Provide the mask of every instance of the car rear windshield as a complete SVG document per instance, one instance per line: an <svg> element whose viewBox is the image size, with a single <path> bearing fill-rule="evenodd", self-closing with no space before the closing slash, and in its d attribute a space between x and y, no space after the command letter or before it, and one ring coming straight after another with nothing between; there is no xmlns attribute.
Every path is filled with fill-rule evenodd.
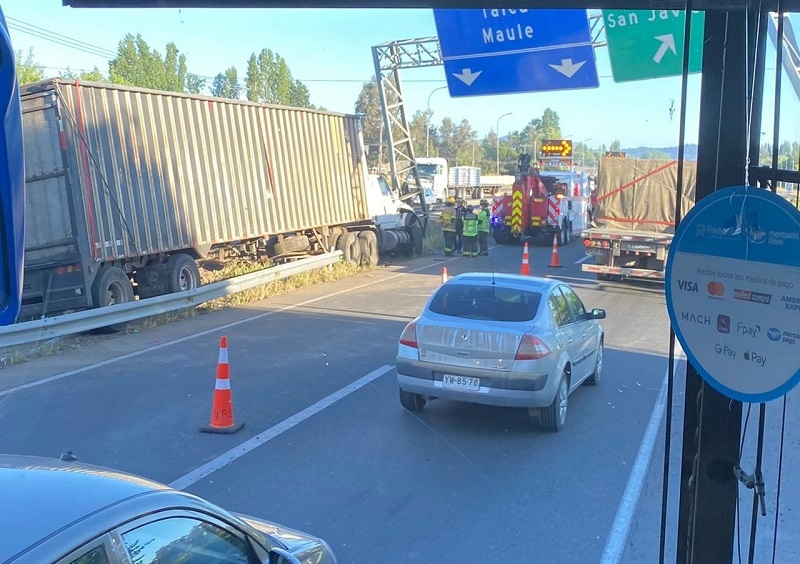
<svg viewBox="0 0 800 564"><path fill-rule="evenodd" d="M495 285L491 286L458 284L449 284L441 287L432 300L428 310L434 313L461 318L507 322L524 322L533 320L538 310L542 297L540 293Z"/></svg>

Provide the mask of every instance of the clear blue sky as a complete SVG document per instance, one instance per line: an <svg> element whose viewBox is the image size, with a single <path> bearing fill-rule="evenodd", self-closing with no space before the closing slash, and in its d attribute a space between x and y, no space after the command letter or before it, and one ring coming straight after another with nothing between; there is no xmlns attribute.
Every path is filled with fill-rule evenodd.
<svg viewBox="0 0 800 564"><path fill-rule="evenodd" d="M351 112L362 84L374 74L370 46L392 40L436 36L432 10L97 10L62 8L60 0L0 0L9 24L15 49L33 47L36 58L54 76L64 68L89 69L97 66L106 73L108 59L125 33L141 33L150 45L162 51L166 43L173 40L187 56L190 72L211 77L234 64L243 78L248 55L265 47L278 52L287 60L295 77L307 83L314 103L334 111ZM671 121L668 110L673 99L677 110L680 99L680 78L673 78L618 84L612 81L606 48L595 49L602 86L596 89L460 99L451 99L445 90L430 93L445 84L443 67L403 70L401 75L410 112L426 108L429 94L435 122L447 115L455 119L467 118L481 136L496 126L497 117L511 110L514 114L500 121L500 134L517 129L549 107L559 112L563 132L577 142L591 137L590 147L620 139L624 147L678 145L678 112ZM800 139L800 103L784 78L782 108L781 141ZM700 75L692 75L689 82L687 143L697 142ZM91 45L88 52L63 46L19 30L23 26L39 35L50 36L50 31ZM764 131L771 140L772 104L768 101ZM767 70L766 98L771 98L774 70ZM774 69L774 50L769 44L767 69Z"/></svg>

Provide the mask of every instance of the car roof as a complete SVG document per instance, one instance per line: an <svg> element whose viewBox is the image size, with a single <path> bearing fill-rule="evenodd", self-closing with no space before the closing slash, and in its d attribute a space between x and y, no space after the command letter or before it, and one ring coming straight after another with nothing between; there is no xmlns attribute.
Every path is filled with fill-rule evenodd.
<svg viewBox="0 0 800 564"><path fill-rule="evenodd" d="M165 485L133 475L97 466L75 462L67 462L56 459L21 455L0 455L0 499L7 510L0 512L0 528L4 533L4 540L0 547L0 561L5 561L70 525L82 520L87 516L133 497L171 489Z"/></svg>
<svg viewBox="0 0 800 564"><path fill-rule="evenodd" d="M513 274L482 272L472 272L457 275L449 279L447 283L460 284L491 285L493 281L498 285L506 287L512 287L545 294L552 288L564 282L548 278Z"/></svg>

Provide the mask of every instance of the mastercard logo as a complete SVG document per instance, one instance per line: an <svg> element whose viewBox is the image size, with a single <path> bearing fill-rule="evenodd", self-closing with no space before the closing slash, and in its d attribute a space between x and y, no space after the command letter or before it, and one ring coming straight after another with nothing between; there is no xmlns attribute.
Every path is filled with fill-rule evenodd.
<svg viewBox="0 0 800 564"><path fill-rule="evenodd" d="M707 291L710 296L717 297L722 297L725 292L725 287L722 283L714 281L710 281L707 286Z"/></svg>

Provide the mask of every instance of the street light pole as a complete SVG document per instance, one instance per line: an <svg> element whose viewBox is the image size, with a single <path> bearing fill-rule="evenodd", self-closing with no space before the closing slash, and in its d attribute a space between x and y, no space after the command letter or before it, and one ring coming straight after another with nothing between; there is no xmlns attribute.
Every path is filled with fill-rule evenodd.
<svg viewBox="0 0 800 564"><path fill-rule="evenodd" d="M581 142L582 146L582 152L581 167L585 169L586 142L593 140L591 139L593 138L588 138Z"/></svg>
<svg viewBox="0 0 800 564"><path fill-rule="evenodd" d="M500 143L499 126L500 120L504 117L511 115L513 112L509 112L498 117L496 124L496 175L499 176L499 153Z"/></svg>
<svg viewBox="0 0 800 564"><path fill-rule="evenodd" d="M430 122L430 106L431 96L437 91L448 88L444 86L435 89L431 91L428 97L426 111L426 157L429 156L429 144Z"/></svg>

